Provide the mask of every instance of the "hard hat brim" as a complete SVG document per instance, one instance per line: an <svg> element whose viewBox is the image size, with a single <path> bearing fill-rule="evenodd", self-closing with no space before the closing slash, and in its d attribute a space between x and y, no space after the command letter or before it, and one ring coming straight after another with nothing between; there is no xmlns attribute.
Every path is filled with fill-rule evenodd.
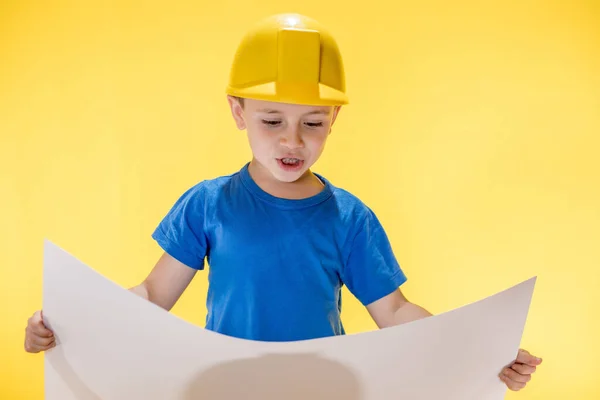
<svg viewBox="0 0 600 400"><path fill-rule="evenodd" d="M283 103L287 103L303 105L324 106L338 106L348 104L348 96L344 93L321 83L317 84L311 83L310 84L302 83L293 84L288 82L284 83L278 82L269 82L243 88L228 86L226 91L228 95L244 98Z"/></svg>

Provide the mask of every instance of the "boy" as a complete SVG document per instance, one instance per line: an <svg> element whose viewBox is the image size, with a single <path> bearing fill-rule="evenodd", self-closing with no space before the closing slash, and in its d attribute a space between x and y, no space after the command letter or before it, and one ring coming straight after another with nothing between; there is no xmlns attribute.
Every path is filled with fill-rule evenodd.
<svg viewBox="0 0 600 400"><path fill-rule="evenodd" d="M286 14L268 18L253 28L243 39L236 53L227 90L229 106L237 128L246 130L253 156L251 161L234 174L200 182L183 193L160 223L152 235L164 252L144 282L129 290L167 310L172 308L206 259L210 265L206 328L231 336L264 341L290 341L345 334L340 318L341 288L344 284L365 306L380 329L430 316L429 312L405 299L399 287L407 280L393 253L384 229L373 212L357 198L309 170L321 154L342 105L348 103L342 59L335 40L318 22L300 15ZM501 371L500 377L511 390L518 390L524 387L541 361L522 349L515 362ZM28 352L38 352L54 347L54 336L43 324L39 311L29 321L24 345Z"/></svg>

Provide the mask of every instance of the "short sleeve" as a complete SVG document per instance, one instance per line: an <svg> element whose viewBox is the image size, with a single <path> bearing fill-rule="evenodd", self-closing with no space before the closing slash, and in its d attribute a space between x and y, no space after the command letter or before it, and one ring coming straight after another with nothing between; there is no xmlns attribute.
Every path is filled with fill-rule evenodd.
<svg viewBox="0 0 600 400"><path fill-rule="evenodd" d="M369 209L354 239L350 243L350 249L348 259L344 267L342 279L344 283L357 299L365 306L391 293L404 283L407 279L398 262L392 250L387 234L374 213Z"/></svg>
<svg viewBox="0 0 600 400"><path fill-rule="evenodd" d="M204 205L203 192L199 184L187 190L176 202L161 221L151 236L163 249L167 253L182 263L192 268L200 270L204 268L204 262L207 252L207 241L204 229Z"/></svg>

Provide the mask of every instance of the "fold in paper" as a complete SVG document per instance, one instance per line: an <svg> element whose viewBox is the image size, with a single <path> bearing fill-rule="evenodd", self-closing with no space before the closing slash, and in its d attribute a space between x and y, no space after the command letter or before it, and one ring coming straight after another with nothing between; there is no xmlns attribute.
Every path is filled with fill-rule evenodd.
<svg viewBox="0 0 600 400"><path fill-rule="evenodd" d="M498 379L499 371L515 359L519 347L536 281L535 277L487 298L442 314L398 326L370 332L292 342L262 342L229 337L189 323L143 299L105 278L53 243L47 240L44 244L44 286L43 306L45 323L55 332L57 346L45 353L45 399L50 400L185 400L198 399L221 400L388 400L497 400L505 398L506 385Z"/></svg>

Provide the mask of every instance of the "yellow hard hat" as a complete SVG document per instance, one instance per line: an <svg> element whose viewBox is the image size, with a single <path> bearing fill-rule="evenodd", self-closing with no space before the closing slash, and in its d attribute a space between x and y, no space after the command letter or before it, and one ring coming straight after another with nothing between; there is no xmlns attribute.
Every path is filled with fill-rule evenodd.
<svg viewBox="0 0 600 400"><path fill-rule="evenodd" d="M243 38L235 54L226 93L230 95L243 98L308 105L341 105L349 103L346 93L344 68L341 55L336 42L329 32L318 22L300 14L278 14L265 19L249 30Z"/></svg>

